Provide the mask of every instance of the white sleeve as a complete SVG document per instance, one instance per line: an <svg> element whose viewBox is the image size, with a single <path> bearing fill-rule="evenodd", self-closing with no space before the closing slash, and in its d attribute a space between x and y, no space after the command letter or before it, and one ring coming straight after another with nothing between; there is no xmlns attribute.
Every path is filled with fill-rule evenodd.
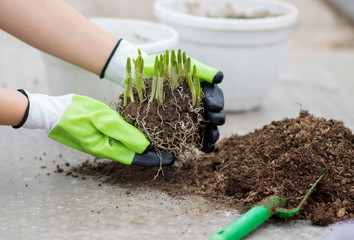
<svg viewBox="0 0 354 240"><path fill-rule="evenodd" d="M72 103L73 94L71 94L55 97L50 96L43 94L33 94L26 91L29 101L29 110L27 118L25 122L22 127L30 129L45 129L49 133L52 128L56 125L67 107Z"/></svg>
<svg viewBox="0 0 354 240"><path fill-rule="evenodd" d="M125 40L121 39L120 39L107 62L102 74L101 73L101 78L105 78L109 80L117 83L123 86L126 75L126 68L127 58L129 57L132 59L136 59L138 56L138 47L135 45ZM143 58L147 56L147 54L143 52L142 51L142 56ZM134 69L134 67L132 67L132 72ZM134 66L133 63L132 66Z"/></svg>

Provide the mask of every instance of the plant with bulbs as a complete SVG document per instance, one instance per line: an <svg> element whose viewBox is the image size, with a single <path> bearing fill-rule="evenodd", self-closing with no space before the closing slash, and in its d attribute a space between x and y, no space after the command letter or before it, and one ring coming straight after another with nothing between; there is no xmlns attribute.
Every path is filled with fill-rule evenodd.
<svg viewBox="0 0 354 240"><path fill-rule="evenodd" d="M168 49L165 54L156 55L155 59L153 75L146 78L144 71L144 60L141 56L140 50L138 58L133 59L134 70L132 75L131 59L127 58L126 71L126 78L124 84L124 91L119 100L116 109L125 120L133 125L141 131L150 140L152 148L158 152L163 151L173 153L179 159L185 158L185 156L193 150L202 148L202 143L204 130L206 123L202 99L203 95L201 88L196 66L191 66L191 59L187 57L186 53L179 49L177 53L173 50L169 53Z"/></svg>

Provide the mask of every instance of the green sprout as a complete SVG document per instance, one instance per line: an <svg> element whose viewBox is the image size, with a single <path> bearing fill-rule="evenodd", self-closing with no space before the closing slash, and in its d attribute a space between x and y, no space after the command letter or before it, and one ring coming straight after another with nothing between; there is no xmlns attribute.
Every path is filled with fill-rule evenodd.
<svg viewBox="0 0 354 240"><path fill-rule="evenodd" d="M161 65L162 64L164 63L164 57L161 53L159 61Z"/></svg>
<svg viewBox="0 0 354 240"><path fill-rule="evenodd" d="M142 57L142 55L140 49L138 49L138 58L134 60L133 58L133 60L135 67L135 79L136 87L138 94L139 100L140 102L144 100L143 92L144 86L144 71L143 73L144 65L144 60Z"/></svg>
<svg viewBox="0 0 354 240"><path fill-rule="evenodd" d="M134 102L134 98L132 89L133 85L131 73L131 60L128 56L126 67L126 78L124 84L124 90L123 105L126 106L128 98L130 98L131 102Z"/></svg>
<svg viewBox="0 0 354 240"><path fill-rule="evenodd" d="M188 74L188 80L187 78L188 84L189 85L192 95L192 106L194 107L196 104L196 94L194 85L191 74Z"/></svg>
<svg viewBox="0 0 354 240"><path fill-rule="evenodd" d="M188 82L188 75L191 74L191 60L189 57L184 64L184 70L185 78Z"/></svg>
<svg viewBox="0 0 354 240"><path fill-rule="evenodd" d="M178 87L179 82L178 69L178 65L176 59L175 53L172 49L171 56L171 68L170 83L170 87L172 91Z"/></svg>
<svg viewBox="0 0 354 240"><path fill-rule="evenodd" d="M157 54L155 58L154 68L154 72L152 82L152 87L151 94L149 100L149 102L151 102L155 99L157 84L158 80L159 68L159 59Z"/></svg>
<svg viewBox="0 0 354 240"><path fill-rule="evenodd" d="M184 51L182 55L181 49L179 49L177 55L173 49L170 54L168 50L163 54L156 55L155 59L153 76L152 77L151 93L148 100L150 104L155 98L159 104L163 104L164 98L163 92L164 84L167 83L172 91L178 88L180 84L187 83L190 89L192 96L192 106L195 107L199 106L201 99L201 88L196 65L193 65L193 69L191 72L191 58L188 57ZM140 102L144 101L144 94L145 87L144 82L145 78L144 73L144 60L139 49L139 54L137 58L133 60L135 67L134 75L135 81L133 81L131 70L131 59L127 58L126 73L126 78L124 84L124 90L123 103L125 107L128 103L129 98L130 102L134 102L133 87L136 88L138 96Z"/></svg>
<svg viewBox="0 0 354 240"><path fill-rule="evenodd" d="M139 56L136 64L138 65L137 68L135 79L136 83L136 88L138 93L139 101L142 102L144 100L143 93L144 79L143 81L144 76L143 69L144 65L143 64L143 59Z"/></svg>
<svg viewBox="0 0 354 240"><path fill-rule="evenodd" d="M173 58L174 59L176 60L176 55L174 50L171 50L171 63Z"/></svg>
<svg viewBox="0 0 354 240"><path fill-rule="evenodd" d="M191 68L191 60L189 57L187 60L187 57L186 52L183 52L183 60L184 76L185 80L188 81L188 74L190 74Z"/></svg>
<svg viewBox="0 0 354 240"><path fill-rule="evenodd" d="M177 65L178 67L177 68L179 73L178 77L181 82L182 82L183 77L182 77L184 72L183 71L183 67L182 56L181 49L179 49L177 55L177 59L178 65Z"/></svg>
<svg viewBox="0 0 354 240"><path fill-rule="evenodd" d="M157 88L156 94L156 98L160 104L163 104L163 93L164 77L164 72L165 70L164 65L163 63L165 62L161 62L159 68L160 66L160 72L159 72Z"/></svg>
<svg viewBox="0 0 354 240"><path fill-rule="evenodd" d="M169 67L170 69L169 62L170 64L169 57L169 52L167 49L166 52L164 56L164 77L163 75L164 79L164 82L167 82L170 74Z"/></svg>
<svg viewBox="0 0 354 240"><path fill-rule="evenodd" d="M193 66L193 70L192 74L195 87L196 97L196 103L195 107L198 106L199 106L201 99L201 89L199 75L198 77L197 70L195 63Z"/></svg>

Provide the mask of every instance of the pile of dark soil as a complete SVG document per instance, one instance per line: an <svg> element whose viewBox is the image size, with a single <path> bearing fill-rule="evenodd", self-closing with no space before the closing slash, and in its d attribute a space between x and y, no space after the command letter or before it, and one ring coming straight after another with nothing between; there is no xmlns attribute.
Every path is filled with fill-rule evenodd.
<svg viewBox="0 0 354 240"><path fill-rule="evenodd" d="M253 132L243 136L236 135L218 142L214 153L201 155L198 159L185 163L182 168L176 169L172 167L164 168L164 175L160 174L154 181L157 169L127 166L114 162L99 160L92 162L86 162L79 166L72 168L68 174L76 176L93 176L105 182L123 187L152 186L167 192L172 195L191 194L198 194L236 208L242 212L248 211L249 207L259 204L265 197L273 195L284 196L288 199L287 208L296 207L315 181L324 171L326 174L299 213L293 219L309 219L315 224L324 226L339 220L354 218L354 134L339 121L317 118L305 111L301 111L299 117L292 119L286 118L280 121L275 121Z"/></svg>

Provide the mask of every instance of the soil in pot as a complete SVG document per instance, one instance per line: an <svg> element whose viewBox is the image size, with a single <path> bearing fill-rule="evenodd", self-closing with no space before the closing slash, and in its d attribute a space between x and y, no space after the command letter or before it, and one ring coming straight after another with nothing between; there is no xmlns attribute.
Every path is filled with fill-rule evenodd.
<svg viewBox="0 0 354 240"><path fill-rule="evenodd" d="M271 195L285 196L288 200L287 204L288 208L296 206L319 176L326 170L326 174L299 213L291 219L310 219L314 224L324 226L343 219L354 218L354 136L350 130L344 126L343 122L316 117L302 110L297 118L286 118L280 121L275 121L251 133L242 136L234 135L219 142L214 153L201 155L195 160L186 162L183 167L178 169L171 167L164 168L164 175L160 174L155 181L151 181L156 174L157 169L127 166L117 163L98 159L93 162L88 161L69 170L68 174L76 176L91 176L101 181L122 187L133 187L150 186L165 191L173 196L188 194L199 194L213 201L221 202L242 212L247 211L250 206L257 205L263 199Z"/></svg>
<svg viewBox="0 0 354 240"><path fill-rule="evenodd" d="M219 4L219 8L215 8L215 4L211 4L203 3L205 4L195 3L190 3L186 2L185 5L186 9L186 13L192 15L204 17L217 18L240 19L251 19L260 18L275 17L280 15L266 10L245 11L240 9L234 8L232 4L229 3Z"/></svg>

